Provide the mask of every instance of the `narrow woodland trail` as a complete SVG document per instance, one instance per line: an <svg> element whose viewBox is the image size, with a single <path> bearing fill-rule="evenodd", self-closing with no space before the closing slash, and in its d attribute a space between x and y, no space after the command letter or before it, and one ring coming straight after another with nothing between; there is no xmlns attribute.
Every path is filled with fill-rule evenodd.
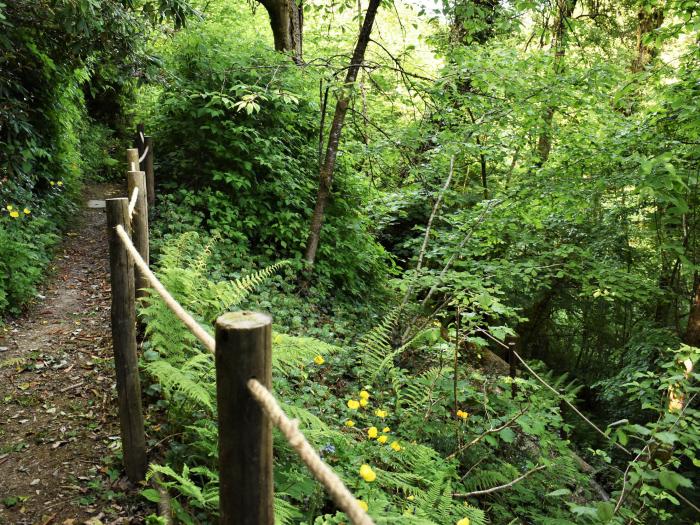
<svg viewBox="0 0 700 525"><path fill-rule="evenodd" d="M119 433L116 409L109 312L110 298L105 217L105 208L88 209L87 200L126 195L126 191L116 185L99 185L86 188L85 202L71 231L67 232L54 260L53 272L36 302L24 316L12 322L0 331L0 524L63 524L138 523L144 509L133 508L125 494L128 488L121 476L121 465L115 456Z"/></svg>

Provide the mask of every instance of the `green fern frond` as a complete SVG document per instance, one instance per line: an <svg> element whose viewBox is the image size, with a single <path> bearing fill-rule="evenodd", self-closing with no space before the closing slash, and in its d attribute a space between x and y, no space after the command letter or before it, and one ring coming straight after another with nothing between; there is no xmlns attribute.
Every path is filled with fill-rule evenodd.
<svg viewBox="0 0 700 525"><path fill-rule="evenodd" d="M395 310L388 314L379 325L374 328L361 339L358 344L359 355L361 360L360 375L359 379L364 384L371 384L378 371L386 367L385 357L389 354L394 352L391 343L391 336L399 316L399 310Z"/></svg>
<svg viewBox="0 0 700 525"><path fill-rule="evenodd" d="M198 378L187 372L176 368L167 361L163 360L157 360L144 365L145 370L154 377L162 386L168 392L179 391L189 400L206 408L207 410L212 411L214 406L214 395L213 388L208 388L199 382Z"/></svg>
<svg viewBox="0 0 700 525"><path fill-rule="evenodd" d="M340 351L339 347L308 337L297 337L279 333L273 334L272 355L272 364L274 372L287 376L291 370L297 369L312 362L315 356L320 355L325 358Z"/></svg>
<svg viewBox="0 0 700 525"><path fill-rule="evenodd" d="M220 312L227 311L241 303L253 290L259 286L276 271L282 267L288 264L288 261L281 261L270 266L234 281L223 281L213 284L210 283L208 294L209 303L213 310Z"/></svg>
<svg viewBox="0 0 700 525"><path fill-rule="evenodd" d="M293 505L284 499L282 498L283 494L275 494L273 502L275 522L275 525L289 525L293 523L297 523L304 515Z"/></svg>
<svg viewBox="0 0 700 525"><path fill-rule="evenodd" d="M176 490L198 504L203 508L207 506L207 501L201 488L191 480L189 474L190 471L186 464L183 468L181 475L175 471L170 467L166 465L150 464L146 479L149 480L156 474L161 474L159 484L166 488Z"/></svg>

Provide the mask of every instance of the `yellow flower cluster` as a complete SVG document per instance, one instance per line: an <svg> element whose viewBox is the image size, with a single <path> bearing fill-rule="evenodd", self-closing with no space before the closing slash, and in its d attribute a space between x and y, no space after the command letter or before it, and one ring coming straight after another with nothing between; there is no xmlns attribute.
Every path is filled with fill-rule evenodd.
<svg viewBox="0 0 700 525"><path fill-rule="evenodd" d="M400 445L398 441L393 441L390 446L394 451L398 452L402 450L402 448Z"/></svg>
<svg viewBox="0 0 700 525"><path fill-rule="evenodd" d="M345 426L349 427L353 427L355 426L355 422L352 420L346 420L345 425Z"/></svg>
<svg viewBox="0 0 700 525"><path fill-rule="evenodd" d="M15 209L13 205L8 205L7 204L6 209L9 213L10 217L15 218L19 218L20 214L19 210ZM30 215L32 211L25 207L21 212L25 215Z"/></svg>
<svg viewBox="0 0 700 525"><path fill-rule="evenodd" d="M457 525L470 525L470 521L469 518L466 517L461 519L457 522Z"/></svg>
<svg viewBox="0 0 700 525"><path fill-rule="evenodd" d="M63 186L63 182L61 181L56 181L58 182L52 181L50 181L50 186L54 187L55 186L59 186L59 187Z"/></svg>
<svg viewBox="0 0 700 525"><path fill-rule="evenodd" d="M469 417L469 413L465 411L459 410L457 410L456 415L460 418L464 420L465 420Z"/></svg>
<svg viewBox="0 0 700 525"><path fill-rule="evenodd" d="M347 406L352 410L357 410L360 406L364 408L368 405L369 401L370 395L366 390L362 390L359 394L360 400L351 399L347 401Z"/></svg>
<svg viewBox="0 0 700 525"><path fill-rule="evenodd" d="M372 482L376 480L376 474L368 464L363 464L360 468L359 473L362 478L367 482Z"/></svg>
<svg viewBox="0 0 700 525"><path fill-rule="evenodd" d="M384 410L379 409L375 410L375 415L381 418L385 418L388 415L386 411Z"/></svg>
<svg viewBox="0 0 700 525"><path fill-rule="evenodd" d="M314 357L314 363L319 366L324 364L325 363L325 359L320 355L318 355Z"/></svg>
<svg viewBox="0 0 700 525"><path fill-rule="evenodd" d="M359 507L363 509L365 512L368 511L368 505L365 501L357 499L356 501Z"/></svg>

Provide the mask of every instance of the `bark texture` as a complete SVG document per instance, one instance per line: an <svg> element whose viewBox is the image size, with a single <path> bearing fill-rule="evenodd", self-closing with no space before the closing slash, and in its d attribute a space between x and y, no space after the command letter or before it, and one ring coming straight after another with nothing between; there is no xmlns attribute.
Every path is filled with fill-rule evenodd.
<svg viewBox="0 0 700 525"><path fill-rule="evenodd" d="M314 211L312 217L309 236L306 245L305 259L309 267L313 265L316 258L326 206L330 196L339 142L350 101L350 93L359 73L365 54L378 8L381 0L370 0L354 52L346 75L344 89L340 90L336 104L325 154L321 161L319 177L319 186Z"/></svg>
<svg viewBox="0 0 700 525"><path fill-rule="evenodd" d="M637 32L636 55L631 67L631 70L636 73L642 71L645 67L656 55L656 48L649 46L644 42L647 35L660 27L664 19L664 15L663 8L655 8L648 11L645 9L641 9L638 14L638 18L639 22Z"/></svg>
<svg viewBox="0 0 700 525"><path fill-rule="evenodd" d="M302 62L303 52L302 44L303 36L303 7L301 3L297 4L296 0L259 0L268 13L273 34L275 49L281 52L291 52L294 60L297 64Z"/></svg>

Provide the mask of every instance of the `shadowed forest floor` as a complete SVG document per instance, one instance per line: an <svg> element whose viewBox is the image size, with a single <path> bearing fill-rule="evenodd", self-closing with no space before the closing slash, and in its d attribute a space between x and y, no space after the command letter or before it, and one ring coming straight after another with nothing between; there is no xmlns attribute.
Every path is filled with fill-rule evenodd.
<svg viewBox="0 0 700 525"><path fill-rule="evenodd" d="M32 525L37 524L108 524L140 522L141 510L134 508L125 495L129 488L121 476L118 445L119 429L117 420L109 313L110 292L104 208L87 208L87 199L104 199L126 193L115 185L100 185L87 188L74 228L68 231L56 254L49 279L31 307L25 315L8 323L0 332L0 524Z"/></svg>

